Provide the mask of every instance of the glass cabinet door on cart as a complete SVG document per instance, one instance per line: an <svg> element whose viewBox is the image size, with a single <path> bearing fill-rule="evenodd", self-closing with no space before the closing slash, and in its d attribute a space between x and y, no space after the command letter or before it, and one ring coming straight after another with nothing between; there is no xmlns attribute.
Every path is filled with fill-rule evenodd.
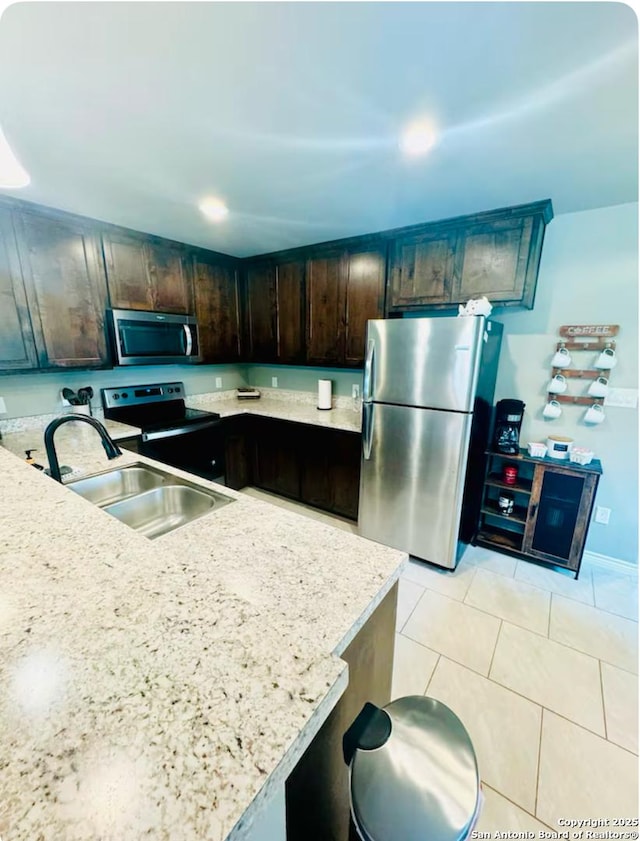
<svg viewBox="0 0 640 841"><path fill-rule="evenodd" d="M527 554L571 568L576 568L579 561L580 549L588 524L593 496L591 492L596 480L594 475L575 472L565 469L559 470L537 467L535 473L528 519L522 548Z"/></svg>

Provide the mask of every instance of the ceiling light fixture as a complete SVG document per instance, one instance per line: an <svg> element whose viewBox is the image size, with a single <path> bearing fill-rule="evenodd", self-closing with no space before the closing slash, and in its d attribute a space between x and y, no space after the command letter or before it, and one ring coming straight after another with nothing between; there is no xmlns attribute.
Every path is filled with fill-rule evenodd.
<svg viewBox="0 0 640 841"><path fill-rule="evenodd" d="M229 211L225 204L221 200L214 198L205 198L199 203L199 208L204 215L209 219L216 222L220 221L228 215Z"/></svg>
<svg viewBox="0 0 640 841"><path fill-rule="evenodd" d="M15 189L27 186L30 182L30 177L18 160L12 150L1 129L0 130L0 188L7 189Z"/></svg>
<svg viewBox="0 0 640 841"><path fill-rule="evenodd" d="M414 157L426 154L435 145L436 139L436 133L432 124L425 120L415 122L408 126L402 135L400 141L400 146L402 150L407 156Z"/></svg>

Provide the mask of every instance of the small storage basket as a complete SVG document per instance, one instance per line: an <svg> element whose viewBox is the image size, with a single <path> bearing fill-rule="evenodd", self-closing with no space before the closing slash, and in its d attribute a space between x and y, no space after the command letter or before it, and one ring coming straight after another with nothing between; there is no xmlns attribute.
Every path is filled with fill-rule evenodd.
<svg viewBox="0 0 640 841"><path fill-rule="evenodd" d="M592 460L595 454L591 451L583 448L573 448L570 452L569 457L571 462L576 463L583 466L589 464Z"/></svg>
<svg viewBox="0 0 640 841"><path fill-rule="evenodd" d="M544 458L547 452L547 448L545 444L534 442L528 443L528 451L530 456L538 458Z"/></svg>

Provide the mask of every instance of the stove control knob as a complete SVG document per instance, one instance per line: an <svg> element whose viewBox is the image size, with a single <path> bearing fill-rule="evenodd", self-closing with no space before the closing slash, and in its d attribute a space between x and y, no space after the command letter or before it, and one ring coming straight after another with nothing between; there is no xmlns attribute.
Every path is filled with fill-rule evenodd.
<svg viewBox="0 0 640 841"><path fill-rule="evenodd" d="M113 400L118 400L120 397L121 396L117 393L113 394Z"/></svg>
<svg viewBox="0 0 640 841"><path fill-rule="evenodd" d="M168 393L173 393L173 388L168 388Z"/></svg>
<svg viewBox="0 0 640 841"><path fill-rule="evenodd" d="M180 392L180 387L176 387L175 390L176 393Z"/></svg>
<svg viewBox="0 0 640 841"><path fill-rule="evenodd" d="M127 392L123 392L122 394L122 398L125 399L129 398L128 397L128 393Z"/></svg>

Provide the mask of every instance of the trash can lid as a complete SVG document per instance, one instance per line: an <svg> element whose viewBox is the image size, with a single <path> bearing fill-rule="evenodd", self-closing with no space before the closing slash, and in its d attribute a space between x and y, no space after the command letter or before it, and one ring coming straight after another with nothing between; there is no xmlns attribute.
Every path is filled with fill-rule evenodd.
<svg viewBox="0 0 640 841"><path fill-rule="evenodd" d="M350 764L351 807L355 822L365 841L459 841L467 836L474 822L480 801L479 777L475 753L469 736L461 721L447 706L437 700L420 696L408 696L392 702L381 711L369 705L375 719L369 730L369 738L361 739L353 754ZM380 725L385 712L390 721L390 732Z"/></svg>

